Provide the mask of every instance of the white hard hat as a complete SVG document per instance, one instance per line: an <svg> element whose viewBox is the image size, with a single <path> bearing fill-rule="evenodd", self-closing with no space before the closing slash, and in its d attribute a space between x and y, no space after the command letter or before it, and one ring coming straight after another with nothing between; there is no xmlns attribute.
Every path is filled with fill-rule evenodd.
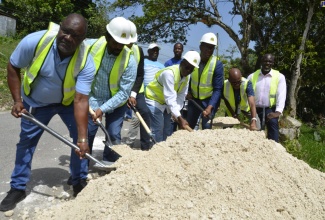
<svg viewBox="0 0 325 220"><path fill-rule="evenodd" d="M137 30L136 26L133 22L129 20L130 25L131 29L130 36L131 34L130 38L132 44L133 43L137 42Z"/></svg>
<svg viewBox="0 0 325 220"><path fill-rule="evenodd" d="M202 42L210 44L217 46L217 38L215 34L210 32L211 33L207 33L203 35L200 41L202 44Z"/></svg>
<svg viewBox="0 0 325 220"><path fill-rule="evenodd" d="M109 24L106 25L106 28L108 32L114 39L116 41L119 43L127 45L131 43L130 38L131 40L130 35L131 29L130 24L128 20L122 17L116 17L110 21Z"/></svg>
<svg viewBox="0 0 325 220"><path fill-rule="evenodd" d="M199 64L201 59L200 56L200 54L196 51L188 51L188 53L187 51L183 57L183 59L185 59L192 65L197 68L199 68Z"/></svg>
<svg viewBox="0 0 325 220"><path fill-rule="evenodd" d="M159 51L161 49L159 45L156 43L151 43L148 48L148 49L152 49L156 47L158 47Z"/></svg>

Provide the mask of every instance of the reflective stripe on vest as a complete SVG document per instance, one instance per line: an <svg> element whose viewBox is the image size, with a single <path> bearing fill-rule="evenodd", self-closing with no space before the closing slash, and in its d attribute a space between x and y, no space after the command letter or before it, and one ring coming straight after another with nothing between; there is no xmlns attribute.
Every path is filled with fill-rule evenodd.
<svg viewBox="0 0 325 220"><path fill-rule="evenodd" d="M248 103L248 98L246 94L247 84L248 86L248 81L246 78L242 77L241 79L240 92L241 101L240 102L240 109L247 112L250 110L250 107ZM228 80L225 80L224 83L224 88L223 93L225 98L229 103L233 111L236 113L235 97L234 94L233 88L231 84ZM227 109L226 108L226 112L228 116L231 116L231 112Z"/></svg>
<svg viewBox="0 0 325 220"><path fill-rule="evenodd" d="M117 57L113 65L109 78L109 84L110 88L111 96L114 96L119 90L119 85L120 79L124 72L129 62L129 59L132 52L128 47L124 46L123 49ZM104 35L103 37L99 38L91 47L90 52L93 57L95 63L96 73L94 74L97 74L101 64L105 51L107 43Z"/></svg>
<svg viewBox="0 0 325 220"><path fill-rule="evenodd" d="M270 106L268 107L272 107L276 105L276 94L278 86L280 73L277 70L271 69L271 74L272 72L271 78L272 76L271 81L270 87L269 98ZM253 85L254 91L256 91L256 86L259 75L259 74L261 71L262 70L257 70L257 71L253 73L252 79L252 83Z"/></svg>
<svg viewBox="0 0 325 220"><path fill-rule="evenodd" d="M47 31L42 37L38 43L33 60L31 64L27 69L24 76L23 83L24 92L26 96L30 95L31 91L31 85L37 77L46 58L49 52L58 33L60 26L56 24L51 22ZM86 62L89 49L89 47L82 42L75 52L70 61L68 65L63 83L63 97L61 103L66 106L72 104L75 94L75 79L79 72L83 69Z"/></svg>
<svg viewBox="0 0 325 220"><path fill-rule="evenodd" d="M212 55L209 60L207 64L205 66L203 71L202 72L201 76L200 76L198 67L197 69L196 67L191 75L191 92L194 97L199 99L202 100L212 96L213 90L213 88L212 81L215 68L218 59L216 56Z"/></svg>
<svg viewBox="0 0 325 220"><path fill-rule="evenodd" d="M161 74L163 71L170 70L173 72L174 78L174 90L178 93L186 86L189 81L190 75L188 75L184 81L179 86L180 80L181 82L181 77L179 69L179 65L174 65L160 70L156 73L154 81L150 82L147 86L145 92L146 97L149 99L156 101L161 104L165 104L165 100L163 92L163 86L158 82L158 78Z"/></svg>
<svg viewBox="0 0 325 220"><path fill-rule="evenodd" d="M140 50L138 45L134 44L133 44L131 49L132 49L134 57L137 63L138 65L140 61Z"/></svg>

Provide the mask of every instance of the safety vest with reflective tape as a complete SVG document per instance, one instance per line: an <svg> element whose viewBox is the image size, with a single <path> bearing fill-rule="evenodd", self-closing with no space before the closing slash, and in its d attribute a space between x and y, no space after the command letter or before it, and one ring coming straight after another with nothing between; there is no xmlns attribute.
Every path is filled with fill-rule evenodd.
<svg viewBox="0 0 325 220"><path fill-rule="evenodd" d="M165 100L163 92L163 85L162 85L158 82L158 78L161 74L163 71L170 70L173 72L174 78L174 90L178 93L186 86L189 81L190 75L187 76L180 86L179 83L181 81L181 77L179 69L179 65L172 65L174 66L167 67L158 71L155 75L155 79L147 85L146 89L145 90L145 96L149 99L156 101L161 104L165 104Z"/></svg>
<svg viewBox="0 0 325 220"><path fill-rule="evenodd" d="M247 112L250 110L250 107L248 103L248 98L246 92L247 87L249 79L248 81L247 79L243 77L241 78L240 93L241 100L240 103L240 109ZM236 108L235 99L233 88L229 80L225 80L224 83L224 88L223 93L226 100L227 100L231 107L234 112L236 112ZM231 116L231 112L227 109L226 108L226 112L228 116Z"/></svg>
<svg viewBox="0 0 325 220"><path fill-rule="evenodd" d="M24 76L23 82L23 86L24 92L26 96L30 95L31 91L31 86L37 77L48 54L58 33L60 26L52 22L50 22L48 29L39 41L35 51L35 54L31 64L27 69ZM84 67L87 57L89 50L88 46L82 42L73 55L67 67L63 83L63 97L61 103L66 106L71 104L73 102L75 94L75 79L76 77Z"/></svg>
<svg viewBox="0 0 325 220"><path fill-rule="evenodd" d="M208 62L205 66L203 71L202 72L201 76L200 76L198 67L197 69L196 67L191 75L191 92L194 97L199 99L202 100L211 97L213 92L213 86L212 81L215 68L218 59L216 56L212 55L209 60Z"/></svg>
<svg viewBox="0 0 325 220"><path fill-rule="evenodd" d="M117 57L113 65L109 78L109 83L111 95L114 96L119 90L119 85L120 79L124 72L129 62L129 59L132 52L128 47L124 46L123 49ZM105 36L100 37L95 43L91 45L90 52L93 57L95 65L95 69L96 69L95 75L97 74L101 64L105 51L107 43Z"/></svg>
<svg viewBox="0 0 325 220"><path fill-rule="evenodd" d="M278 86L280 73L279 71L272 69L271 70L272 76L271 80L269 96L270 107L272 107L276 105L276 94ZM251 79L253 86L255 92L256 90L256 86L259 75L259 74L261 71L262 70L257 70L257 71L253 73L252 80Z"/></svg>

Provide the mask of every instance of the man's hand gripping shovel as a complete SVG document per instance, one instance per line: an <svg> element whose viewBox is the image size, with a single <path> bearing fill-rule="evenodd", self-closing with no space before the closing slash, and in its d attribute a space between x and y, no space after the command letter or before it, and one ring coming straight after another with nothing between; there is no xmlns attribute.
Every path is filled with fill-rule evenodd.
<svg viewBox="0 0 325 220"><path fill-rule="evenodd" d="M109 135L105 127L102 122L101 122L99 118L96 119L96 124L101 128L105 135L105 141L102 142L111 150L111 154L114 161L109 161L111 162L105 161L100 162L103 164L107 164L108 166L113 164L119 157L122 157L117 152L112 149L113 144L112 143ZM96 115L95 114L95 112L89 106L89 111L92 116ZM97 163L93 166L96 167L96 168L101 165Z"/></svg>
<svg viewBox="0 0 325 220"><path fill-rule="evenodd" d="M37 125L55 137L61 141L66 144L70 147L76 150L80 150L79 147L69 140L65 138L61 135L52 129L42 123L35 118L32 114L28 112L21 113L21 115L24 119L25 119ZM111 169L113 168L108 165L101 162L89 154L87 153L85 153L85 157L91 160L97 164L96 168L100 169L101 170L108 171L113 170Z"/></svg>

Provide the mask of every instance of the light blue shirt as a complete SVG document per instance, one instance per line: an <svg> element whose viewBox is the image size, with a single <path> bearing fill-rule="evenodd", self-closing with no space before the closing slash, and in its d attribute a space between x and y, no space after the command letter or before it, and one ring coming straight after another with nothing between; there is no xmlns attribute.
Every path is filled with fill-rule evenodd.
<svg viewBox="0 0 325 220"><path fill-rule="evenodd" d="M57 47L55 39L54 42L46 58L36 79L31 86L31 93L28 97L24 94L23 87L21 87L21 93L23 100L33 107L40 107L52 104L61 103L63 96L62 90L63 82L67 67L72 57L68 57L61 61ZM10 63L17 68L24 68L30 66L32 63L37 44L46 31L40 31L28 35L22 39L10 57ZM78 75L76 79L76 92L86 95L88 95L91 88L91 84L95 70L95 68L92 57L89 54L84 68Z"/></svg>
<svg viewBox="0 0 325 220"><path fill-rule="evenodd" d="M165 68L165 66L161 63L157 61L153 61L148 59L144 59L144 79L143 83L145 88L154 78L156 73L161 69Z"/></svg>
<svg viewBox="0 0 325 220"><path fill-rule="evenodd" d="M113 97L110 91L109 78L112 73L111 71L117 56L112 55L108 53L106 48L99 70L94 79L91 91L90 96L89 102L90 106L94 111L100 108L103 113L111 113L117 108L128 100L134 83L136 78L137 70L137 64L132 53L127 66L119 81L119 90Z"/></svg>

